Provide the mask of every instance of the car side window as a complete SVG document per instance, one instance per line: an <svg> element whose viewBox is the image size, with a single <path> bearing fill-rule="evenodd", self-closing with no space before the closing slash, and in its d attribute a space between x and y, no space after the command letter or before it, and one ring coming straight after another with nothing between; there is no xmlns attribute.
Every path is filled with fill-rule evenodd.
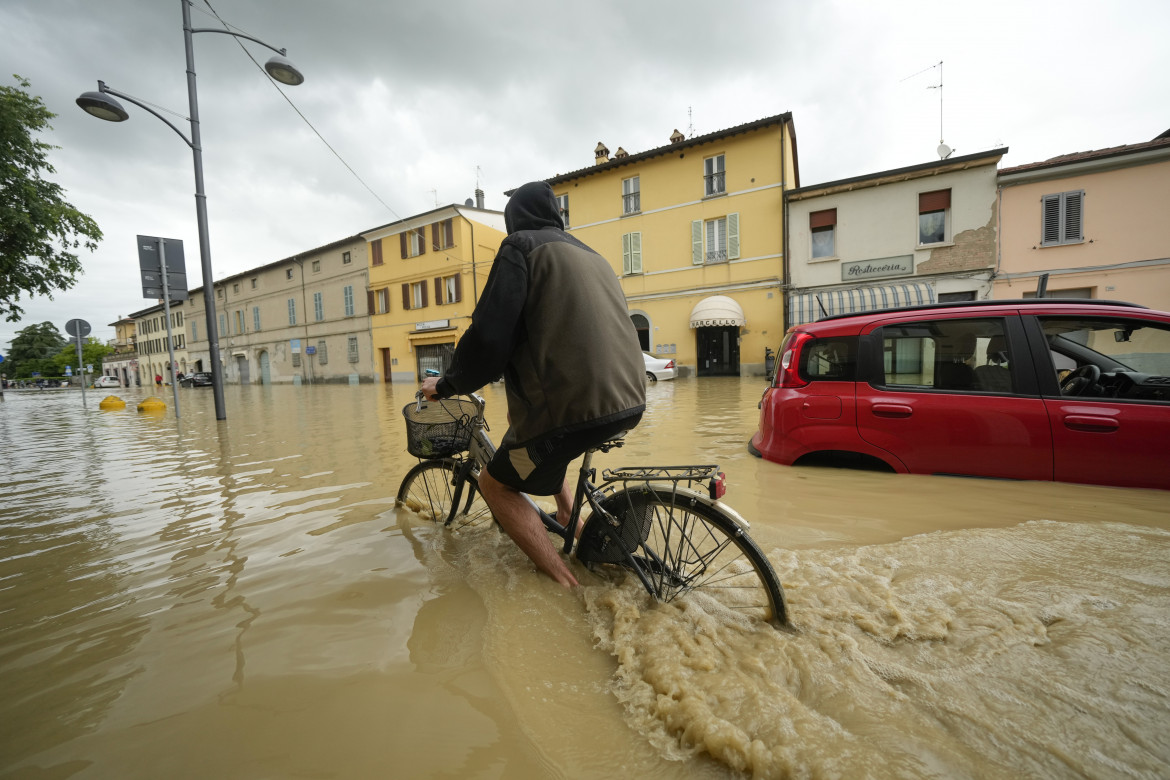
<svg viewBox="0 0 1170 780"><path fill-rule="evenodd" d="M1011 369L1012 353L1002 318L981 318L977 319L943 319L884 326L875 333L882 346L884 386L905 389L937 390L966 392L1013 393L1015 385Z"/></svg>
<svg viewBox="0 0 1170 780"><path fill-rule="evenodd" d="M1040 316L1039 320L1053 361L1051 368L1059 381L1061 394L1085 397L1170 403L1170 325L1140 318L1056 317Z"/></svg>
<svg viewBox="0 0 1170 780"><path fill-rule="evenodd" d="M818 338L806 346L801 353L801 376L808 381L857 381L857 364L858 342L856 337Z"/></svg>

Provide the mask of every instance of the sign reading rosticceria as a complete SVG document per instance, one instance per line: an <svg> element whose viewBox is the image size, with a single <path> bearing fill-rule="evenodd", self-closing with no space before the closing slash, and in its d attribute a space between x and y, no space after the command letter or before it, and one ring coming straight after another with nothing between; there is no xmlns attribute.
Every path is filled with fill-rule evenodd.
<svg viewBox="0 0 1170 780"><path fill-rule="evenodd" d="M913 255L906 255L869 260L849 262L841 262L841 273L843 281L850 281L913 275Z"/></svg>

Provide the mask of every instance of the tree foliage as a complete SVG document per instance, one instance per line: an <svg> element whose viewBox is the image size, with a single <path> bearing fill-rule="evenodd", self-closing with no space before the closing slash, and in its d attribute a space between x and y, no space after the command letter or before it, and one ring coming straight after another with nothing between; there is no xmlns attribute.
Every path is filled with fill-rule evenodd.
<svg viewBox="0 0 1170 780"><path fill-rule="evenodd" d="M9 378L28 377L34 372L50 375L58 375L57 365L54 359L68 343L66 339L51 322L44 322L37 325L30 325L19 331L11 343L9 352L4 363L0 365Z"/></svg>
<svg viewBox="0 0 1170 780"><path fill-rule="evenodd" d="M43 177L56 171L48 161L48 152L57 147L37 139L35 135L51 128L48 121L57 115L48 110L40 98L27 93L30 83L17 74L18 87L0 86L0 315L11 321L18 321L24 311L17 303L22 293L52 297L53 291L70 289L82 268L76 250L82 247L93 252L102 235L95 221L63 199L64 189Z"/></svg>
<svg viewBox="0 0 1170 780"><path fill-rule="evenodd" d="M90 336L83 339L82 344L82 365L93 365L93 371L86 371L87 374L102 374L102 358L114 350L95 337ZM72 367L74 375L79 374L80 368L78 364L76 342L73 338L69 338L65 346L52 358L55 368L53 372L57 375L64 375L66 366Z"/></svg>

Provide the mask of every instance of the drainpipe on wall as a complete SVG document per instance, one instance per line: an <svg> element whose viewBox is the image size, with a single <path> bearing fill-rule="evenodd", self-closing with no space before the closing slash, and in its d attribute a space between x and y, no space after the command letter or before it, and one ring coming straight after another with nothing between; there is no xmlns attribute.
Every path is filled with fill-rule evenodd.
<svg viewBox="0 0 1170 780"><path fill-rule="evenodd" d="M996 261L994 269L990 279L991 286L990 295L994 299L994 281L997 277L1001 268L1002 256L1002 195L1003 189L1002 184L997 184L996 225Z"/></svg>
<svg viewBox="0 0 1170 780"><path fill-rule="evenodd" d="M782 124L781 141L781 189L782 199L781 220L782 242L782 268L781 303L783 314L781 339L786 334L789 324L789 312L787 304L787 294L790 274L789 267L788 204L788 192L786 176L786 149L785 140L788 122Z"/></svg>

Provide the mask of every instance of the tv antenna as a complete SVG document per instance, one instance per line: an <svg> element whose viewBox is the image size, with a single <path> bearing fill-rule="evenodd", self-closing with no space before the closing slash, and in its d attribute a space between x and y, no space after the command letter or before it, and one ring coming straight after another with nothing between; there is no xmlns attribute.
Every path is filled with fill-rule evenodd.
<svg viewBox="0 0 1170 780"><path fill-rule="evenodd" d="M953 153L953 149L944 143L943 120L943 61L939 61L938 63L909 76L902 80L903 82L928 71L938 68L938 83L929 85L925 88L938 90L939 104L940 141L936 151L941 159L946 159Z"/></svg>

